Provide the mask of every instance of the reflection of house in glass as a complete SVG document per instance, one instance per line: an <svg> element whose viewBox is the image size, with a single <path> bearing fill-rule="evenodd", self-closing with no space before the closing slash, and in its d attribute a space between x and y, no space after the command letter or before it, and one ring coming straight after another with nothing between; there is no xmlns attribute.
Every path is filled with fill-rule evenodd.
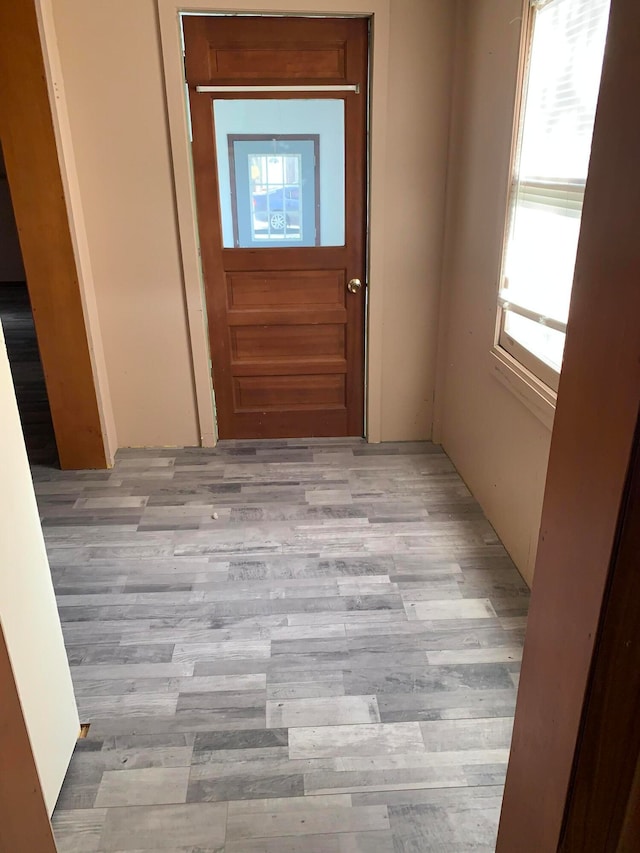
<svg viewBox="0 0 640 853"><path fill-rule="evenodd" d="M264 134L227 134L234 236L234 245L238 247L259 246L273 241L280 246L308 246L319 245L320 233L320 217L319 134L268 135Z"/></svg>
<svg viewBox="0 0 640 853"><path fill-rule="evenodd" d="M253 239L280 239L284 236L290 239L301 239L302 213L302 154L249 154L248 159L253 217Z"/></svg>

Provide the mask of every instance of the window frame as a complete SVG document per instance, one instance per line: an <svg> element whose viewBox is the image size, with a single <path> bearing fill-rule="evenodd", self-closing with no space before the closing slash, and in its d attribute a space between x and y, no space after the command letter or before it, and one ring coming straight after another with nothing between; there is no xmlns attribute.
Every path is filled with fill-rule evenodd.
<svg viewBox="0 0 640 853"><path fill-rule="evenodd" d="M235 142L309 142L313 144L314 170L313 174L314 194L314 246L321 246L320 220L320 133L303 134L293 133L270 134L258 133L228 133L227 138L227 152L229 160L233 238L234 246L227 249L250 248L261 249L282 248L291 247L291 243L287 243L286 229L284 240L275 242L267 240L264 245L257 246L253 243L249 246L240 246L238 193L236 167L236 155L234 146ZM293 248L304 247L303 243L294 243ZM302 238L302 229L299 236Z"/></svg>
<svg viewBox="0 0 640 853"><path fill-rule="evenodd" d="M520 46L514 108L505 221L501 251L495 334L492 355L503 361L505 366L513 372L514 361L519 369L514 372L515 381L528 383L534 392L539 393L541 384L548 393L543 394L554 408L559 382L560 372L529 350L510 335L506 329L507 314L511 312L547 327L566 334L566 324L525 308L509 298L505 270L507 250L515 208L514 199L519 184L516 173L516 168L524 131L524 110L527 97L534 31L537 8L533 0L523 0ZM531 189L556 190L571 194L581 209L585 190L584 184L548 185L540 182L539 186L532 185Z"/></svg>
<svg viewBox="0 0 640 853"><path fill-rule="evenodd" d="M522 308L510 302L501 294L498 298L498 331L496 344L510 355L529 372L546 386L557 393L560 373L547 363L541 359L510 335L506 329L506 316L509 311L513 313L539 323L544 326L550 324L543 316ZM566 324L560 324L565 328L556 330L566 334Z"/></svg>

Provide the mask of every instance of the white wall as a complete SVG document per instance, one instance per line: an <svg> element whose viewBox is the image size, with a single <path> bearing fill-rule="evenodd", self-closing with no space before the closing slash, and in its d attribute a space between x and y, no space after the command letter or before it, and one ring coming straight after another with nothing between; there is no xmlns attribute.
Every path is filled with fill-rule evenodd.
<svg viewBox="0 0 640 853"><path fill-rule="evenodd" d="M79 723L69 668L28 464L3 335L0 327L0 469L3 486L0 490L0 619L46 804L51 815L79 732Z"/></svg>
<svg viewBox="0 0 640 853"><path fill-rule="evenodd" d="M450 154L439 368L437 435L528 582L532 582L550 441L550 428L523 403L516 383L511 388L497 381L489 354L494 344L497 295L505 221L523 0L464 0L458 4L458 26Z"/></svg>

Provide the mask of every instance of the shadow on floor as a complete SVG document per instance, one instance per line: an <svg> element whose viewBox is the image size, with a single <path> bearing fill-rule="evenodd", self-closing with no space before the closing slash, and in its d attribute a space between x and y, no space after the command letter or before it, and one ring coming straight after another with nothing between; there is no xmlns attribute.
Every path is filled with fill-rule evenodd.
<svg viewBox="0 0 640 853"><path fill-rule="evenodd" d="M26 284L10 284L0 283L0 319L2 323L27 451L30 463L58 467L59 463L49 404Z"/></svg>

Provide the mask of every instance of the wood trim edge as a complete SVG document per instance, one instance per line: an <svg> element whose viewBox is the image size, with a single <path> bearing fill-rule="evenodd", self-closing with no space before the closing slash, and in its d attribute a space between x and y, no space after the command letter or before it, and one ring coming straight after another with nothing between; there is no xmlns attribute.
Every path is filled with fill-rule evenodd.
<svg viewBox="0 0 640 853"><path fill-rule="evenodd" d="M0 775L0 853L16 853L20 851L33 851L39 853L56 853L56 847L20 702L3 631L0 623L0 727L0 755L2 759L2 771Z"/></svg>

